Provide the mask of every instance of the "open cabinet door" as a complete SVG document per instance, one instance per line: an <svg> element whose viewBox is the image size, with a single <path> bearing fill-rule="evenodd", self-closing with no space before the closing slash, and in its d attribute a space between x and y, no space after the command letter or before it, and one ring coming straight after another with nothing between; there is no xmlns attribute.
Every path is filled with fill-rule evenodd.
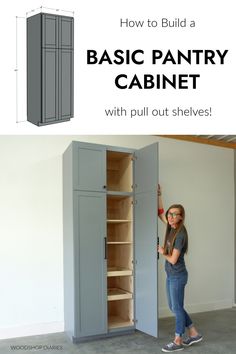
<svg viewBox="0 0 236 354"><path fill-rule="evenodd" d="M135 152L135 161L134 165L135 181L135 223L135 301L135 309L136 329L155 337L158 337L158 269L157 246L157 195L158 173L158 144L156 143Z"/></svg>

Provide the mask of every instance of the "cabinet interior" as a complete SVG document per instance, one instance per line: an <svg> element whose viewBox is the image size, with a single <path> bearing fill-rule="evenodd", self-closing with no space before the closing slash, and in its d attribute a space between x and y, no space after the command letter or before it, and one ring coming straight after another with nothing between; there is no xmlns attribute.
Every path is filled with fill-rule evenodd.
<svg viewBox="0 0 236 354"><path fill-rule="evenodd" d="M132 198L130 197L125 196L109 195L107 198L107 217L108 223L110 220L117 221L122 221L131 222L132 220L132 207L131 209L132 202Z"/></svg>
<svg viewBox="0 0 236 354"><path fill-rule="evenodd" d="M133 325L133 301L128 299L124 299L126 300L122 300L110 301L108 303L108 322L109 328L116 328L125 327Z"/></svg>
<svg viewBox="0 0 236 354"><path fill-rule="evenodd" d="M108 288L111 289L120 289L126 292L128 293L126 294L132 294L133 292L133 277L131 276L119 276L115 277L108 277ZM113 300L112 298L111 300Z"/></svg>
<svg viewBox="0 0 236 354"><path fill-rule="evenodd" d="M119 152L107 151L107 191L120 192L119 194L107 194L107 286L108 314L108 323L109 329L126 327L133 325L133 233L133 199L132 195L122 195L122 192L132 192L133 177L132 170L132 154Z"/></svg>
<svg viewBox="0 0 236 354"><path fill-rule="evenodd" d="M115 223L107 221L107 243L109 244L128 243L132 243L132 222L127 222Z"/></svg>
<svg viewBox="0 0 236 354"><path fill-rule="evenodd" d="M132 244L125 244L123 245L119 244L121 245L108 245L108 269L111 267L115 267L127 269L131 269L132 267Z"/></svg>
<svg viewBox="0 0 236 354"><path fill-rule="evenodd" d="M132 192L132 154L113 151L107 151L107 189L110 191Z"/></svg>

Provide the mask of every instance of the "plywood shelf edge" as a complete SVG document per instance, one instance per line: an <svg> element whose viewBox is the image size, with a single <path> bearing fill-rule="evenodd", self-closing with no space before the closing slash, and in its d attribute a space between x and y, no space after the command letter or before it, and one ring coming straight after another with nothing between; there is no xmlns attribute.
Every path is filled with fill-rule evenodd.
<svg viewBox="0 0 236 354"><path fill-rule="evenodd" d="M125 290L118 288L109 288L108 291L108 301L121 300L128 299L132 299L132 293L129 292Z"/></svg>

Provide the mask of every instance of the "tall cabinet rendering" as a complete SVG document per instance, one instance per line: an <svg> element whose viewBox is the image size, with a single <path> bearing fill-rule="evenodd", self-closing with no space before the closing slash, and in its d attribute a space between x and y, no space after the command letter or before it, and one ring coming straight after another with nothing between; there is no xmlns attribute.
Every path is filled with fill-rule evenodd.
<svg viewBox="0 0 236 354"><path fill-rule="evenodd" d="M74 72L74 19L71 17L55 15L43 13L38 14L27 18L27 120L34 124L39 126L66 121L73 117L74 95L74 82L73 78Z"/></svg>
<svg viewBox="0 0 236 354"><path fill-rule="evenodd" d="M129 332L136 329L156 337L158 336L158 304L157 281L158 272L157 245L157 195L158 173L158 147L156 143L139 150L77 142L72 142L63 155L63 215L64 251L64 295L65 331L74 342Z"/></svg>

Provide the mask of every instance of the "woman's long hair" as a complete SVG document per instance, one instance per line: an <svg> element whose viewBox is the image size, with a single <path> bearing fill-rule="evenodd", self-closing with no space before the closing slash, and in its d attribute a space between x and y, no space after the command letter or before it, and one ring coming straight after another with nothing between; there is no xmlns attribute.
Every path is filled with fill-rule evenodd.
<svg viewBox="0 0 236 354"><path fill-rule="evenodd" d="M168 214L170 209L175 208L179 209L180 214L182 218L175 229L174 228L174 233L172 241L170 247L170 255L172 255L174 243L178 234L181 231L179 230L184 230L185 236L184 244L183 247L184 253L187 253L188 247L188 234L186 229L184 225L185 216L185 212L184 207L180 204L174 204L170 206L166 212L167 225L165 237L164 246L164 254L167 255L168 253L168 249L167 240L171 230L171 226L168 222Z"/></svg>

